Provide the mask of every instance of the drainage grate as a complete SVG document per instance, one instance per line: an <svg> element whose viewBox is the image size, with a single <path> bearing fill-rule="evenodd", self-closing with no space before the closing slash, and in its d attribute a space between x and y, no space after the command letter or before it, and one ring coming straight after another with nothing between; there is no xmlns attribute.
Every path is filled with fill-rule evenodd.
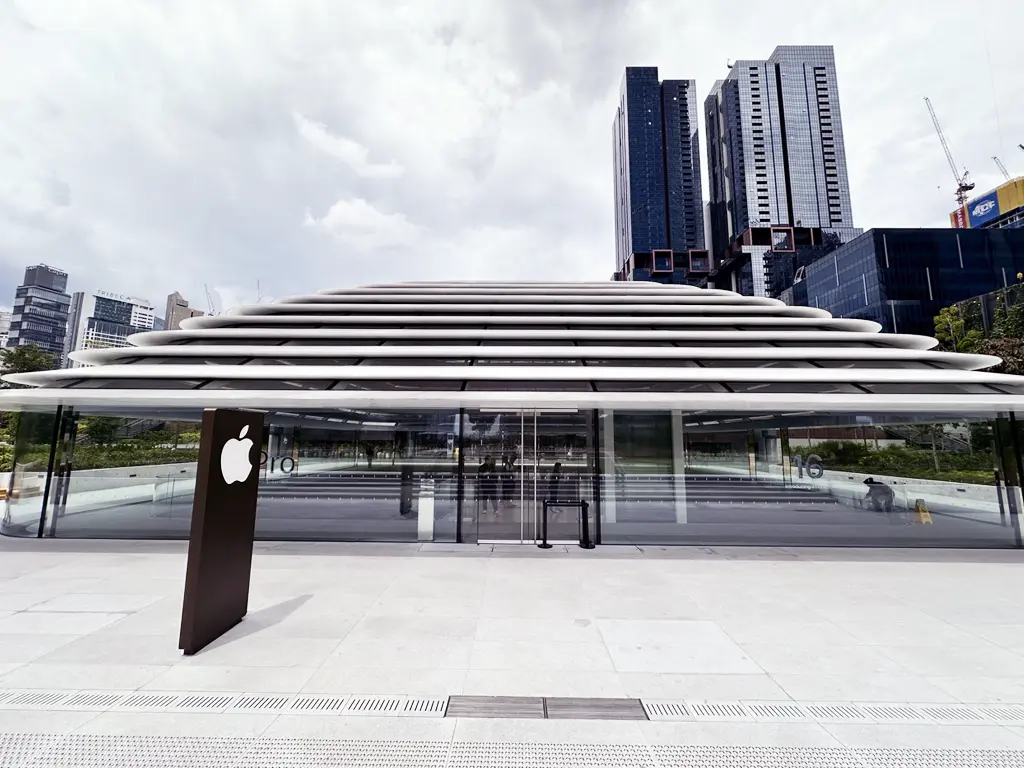
<svg viewBox="0 0 1024 768"><path fill-rule="evenodd" d="M982 721L984 719L980 713L964 707L936 706L923 706L920 710L937 722L961 722Z"/></svg>
<svg viewBox="0 0 1024 768"><path fill-rule="evenodd" d="M290 711L337 713L343 710L345 705L348 700L348 696L314 696L301 696L294 698L289 707Z"/></svg>
<svg viewBox="0 0 1024 768"><path fill-rule="evenodd" d="M619 698L562 698L554 697L545 699L547 719L628 720L648 720L647 715L640 700Z"/></svg>
<svg viewBox="0 0 1024 768"><path fill-rule="evenodd" d="M797 704L779 703L752 703L746 702L745 707L757 720L784 720L791 721L808 719L806 714Z"/></svg>
<svg viewBox="0 0 1024 768"><path fill-rule="evenodd" d="M711 703L707 702L699 703L691 703L689 705L696 718L705 719L726 719L730 720L741 719L747 720L751 717L740 703Z"/></svg>
<svg viewBox="0 0 1024 768"><path fill-rule="evenodd" d="M450 696L445 717L494 718L510 718L543 719L545 715L544 699L540 697L463 696L462 696Z"/></svg>
<svg viewBox="0 0 1024 768"><path fill-rule="evenodd" d="M160 710L172 708L179 697L179 694L134 694L129 696L114 708L119 709L132 709Z"/></svg>
<svg viewBox="0 0 1024 768"><path fill-rule="evenodd" d="M448 702L447 698L410 698L404 702L400 713L405 716L428 717L444 717Z"/></svg>
<svg viewBox="0 0 1024 768"><path fill-rule="evenodd" d="M352 698L348 703L344 711L345 714L368 715L397 715L405 697L385 696L358 696Z"/></svg>
<svg viewBox="0 0 1024 768"><path fill-rule="evenodd" d="M63 702L62 707L72 707L88 709L99 709L104 710L109 708L121 699L124 694L114 693L105 693L97 692L93 693L83 692L70 697L67 701Z"/></svg>
<svg viewBox="0 0 1024 768"><path fill-rule="evenodd" d="M190 710L199 709L222 710L227 708L236 697L235 695L188 695L181 699L176 706L177 708Z"/></svg>
<svg viewBox="0 0 1024 768"><path fill-rule="evenodd" d="M42 707L51 707L61 702L70 695L66 692L48 692L41 691L37 692L26 692L16 695L4 704L12 708L21 707L29 707L33 708Z"/></svg>
<svg viewBox="0 0 1024 768"><path fill-rule="evenodd" d="M896 704L860 704L859 709L866 715L877 722L929 722L928 717L920 711L908 706Z"/></svg>
<svg viewBox="0 0 1024 768"><path fill-rule="evenodd" d="M669 720L673 721L692 720L693 718L686 706L685 702L680 701L664 700L665 701L643 701L643 705L650 720Z"/></svg>
<svg viewBox="0 0 1024 768"><path fill-rule="evenodd" d="M1007 723L1019 723L1024 722L1024 708L1011 706L1003 706L1001 707L991 706L979 708L979 712L985 717L996 722Z"/></svg>
<svg viewBox="0 0 1024 768"><path fill-rule="evenodd" d="M829 704L819 704L805 705L805 709L815 720L835 722L846 722L851 721L864 722L869 719L859 710L851 704Z"/></svg>
<svg viewBox="0 0 1024 768"><path fill-rule="evenodd" d="M286 695L245 695L236 700L231 707L232 710L253 711L271 711L284 709L289 702L290 696Z"/></svg>

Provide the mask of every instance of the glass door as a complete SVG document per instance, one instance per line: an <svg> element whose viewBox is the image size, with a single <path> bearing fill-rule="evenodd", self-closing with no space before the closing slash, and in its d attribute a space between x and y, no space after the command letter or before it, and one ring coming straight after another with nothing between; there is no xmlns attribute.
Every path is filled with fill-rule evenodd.
<svg viewBox="0 0 1024 768"><path fill-rule="evenodd" d="M591 411L467 411L463 437L465 452L465 503L471 512L466 517L476 522L476 542L481 543L536 543L541 535L541 525L547 507L547 539L554 543L577 543L580 537L581 500L588 503L592 521L596 519L593 490L596 465Z"/></svg>

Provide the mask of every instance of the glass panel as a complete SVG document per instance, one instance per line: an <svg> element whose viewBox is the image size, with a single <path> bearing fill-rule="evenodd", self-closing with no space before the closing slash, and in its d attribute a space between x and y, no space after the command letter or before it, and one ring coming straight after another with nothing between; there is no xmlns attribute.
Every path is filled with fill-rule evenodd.
<svg viewBox="0 0 1024 768"><path fill-rule="evenodd" d="M4 535L33 537L38 535L44 500L44 493L54 434L55 412L44 413L25 412L3 414L5 425L3 431L5 444L0 451L4 471L10 473L6 491L5 507L1 530Z"/></svg>
<svg viewBox="0 0 1024 768"><path fill-rule="evenodd" d="M601 413L602 534L604 542L785 545L928 546L1014 546L1020 542L1017 516L1010 510L1020 497L1018 488L1007 489L996 471L994 421L953 414L918 416L903 414L685 414L606 412Z"/></svg>
<svg viewBox="0 0 1024 768"><path fill-rule="evenodd" d="M173 421L157 418L142 419L90 414L78 417L64 471L54 478L47 534L61 537L130 538L183 538L188 536L197 471L200 425L196 420Z"/></svg>
<svg viewBox="0 0 1024 768"><path fill-rule="evenodd" d="M532 413L467 411L462 426L462 436L465 455L465 495L464 508L471 521L470 526L477 541L504 541L517 542L531 540L534 534L536 479L534 452L535 433Z"/></svg>

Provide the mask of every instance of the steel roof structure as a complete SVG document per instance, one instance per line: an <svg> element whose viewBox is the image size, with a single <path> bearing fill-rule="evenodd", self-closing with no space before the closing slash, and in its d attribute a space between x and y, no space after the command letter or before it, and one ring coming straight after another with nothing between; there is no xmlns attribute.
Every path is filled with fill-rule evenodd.
<svg viewBox="0 0 1024 768"><path fill-rule="evenodd" d="M0 409L39 409L64 404L87 410L228 407L318 410L365 408L579 408L751 412L951 411L988 412L1024 409L1024 377L986 372L999 358L938 351L935 338L880 333L880 325L869 320L834 318L827 311L724 291L638 282L564 283L423 282L391 284L322 292L237 308L219 316L185 319L180 330L141 333L129 338L130 347L76 352L70 357L84 367L4 376L7 381L31 387L0 392Z"/></svg>

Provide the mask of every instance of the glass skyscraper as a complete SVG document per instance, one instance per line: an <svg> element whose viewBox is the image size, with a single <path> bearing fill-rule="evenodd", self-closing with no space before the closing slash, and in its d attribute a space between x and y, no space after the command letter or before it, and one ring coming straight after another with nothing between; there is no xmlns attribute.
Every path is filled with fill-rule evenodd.
<svg viewBox="0 0 1024 768"><path fill-rule="evenodd" d="M749 228L785 226L839 230L853 227L847 168L834 55L832 46L779 46L767 60L741 60L734 63L726 80L716 82L705 103L709 164L712 261L716 263L724 251Z"/></svg>
<svg viewBox="0 0 1024 768"><path fill-rule="evenodd" d="M692 282L691 273L705 275L707 268L704 239L696 85L694 80L660 80L657 67L627 67L620 90L620 102L614 122L615 213L616 233L616 279L625 280L635 279L677 283Z"/></svg>

